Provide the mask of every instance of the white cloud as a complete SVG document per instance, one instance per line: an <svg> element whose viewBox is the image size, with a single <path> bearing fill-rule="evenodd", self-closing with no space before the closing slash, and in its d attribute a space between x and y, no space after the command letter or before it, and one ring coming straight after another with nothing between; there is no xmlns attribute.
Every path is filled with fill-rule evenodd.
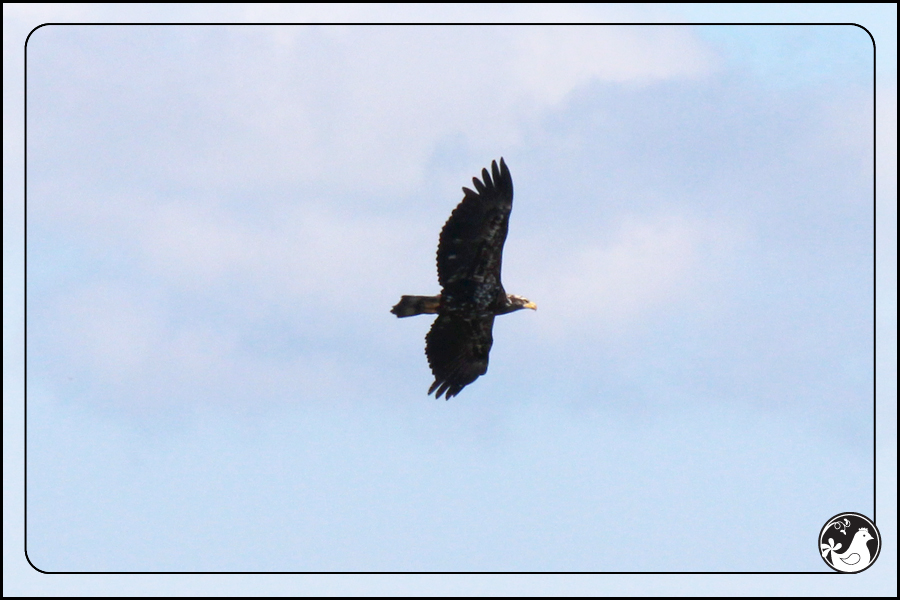
<svg viewBox="0 0 900 600"><path fill-rule="evenodd" d="M48 29L30 43L29 81L37 110L31 148L100 145L112 156L93 156L85 171L107 167L122 176L124 156L129 156L154 178L184 186L200 181L223 188L315 185L338 191L405 194L420 187L432 155L443 140L458 139L470 153L492 157L522 142L523 125L558 104L572 91L590 82L645 82L702 75L709 70L710 57L690 28L449 26L443 27L254 27L157 29ZM104 102L78 103L83 94L93 89ZM78 140L62 139L60 132L78 132ZM55 118L66 126L53 128Z"/></svg>
<svg viewBox="0 0 900 600"><path fill-rule="evenodd" d="M112 382L126 381L143 372L157 355L164 338L164 316L159 306L149 298L140 296L131 288L120 284L104 283L84 286L57 300L56 305L41 333L47 336L47 329L51 329L59 344L56 349L65 348L65 355L70 362L62 367L64 371L61 375L71 376L70 368L85 368ZM44 344L38 343L35 347L44 348Z"/></svg>
<svg viewBox="0 0 900 600"><path fill-rule="evenodd" d="M287 93L280 97L290 105L275 105L266 114L290 123L303 123L311 128L289 136L293 140L309 139L313 145L302 150L308 164L294 161L312 180L322 179L358 189L397 188L397 173L408 173L402 193L414 187L438 141L460 134L473 152L492 155L521 141L521 120L543 113L578 87L592 81L633 82L698 76L708 69L709 58L687 29L655 28L650 35L638 28L592 27L574 28L444 27L440 28L344 28L315 30L316 44L300 43L310 33L299 29L293 33L302 49L293 55L293 68L302 74L303 93ZM283 38L285 32L274 30L270 34Z"/></svg>
<svg viewBox="0 0 900 600"><path fill-rule="evenodd" d="M229 212L184 204L170 204L147 214L143 227L135 232L147 274L176 289L194 291L229 282L240 282L240 289L246 298L288 304L302 302L327 305L329 311L359 307L360 293L369 297L394 283L399 285L404 273L413 268L413 262L402 258L412 254L416 241L437 236L419 224L406 220L305 205L300 205L256 221L242 220ZM436 285L434 273L422 285ZM433 271L433 259L424 261Z"/></svg>
<svg viewBox="0 0 900 600"><path fill-rule="evenodd" d="M546 247L538 251L544 256L532 256L529 262L536 266L535 287L527 293L540 305L542 326L546 335L567 335L600 331L622 331L668 307L689 302L697 309L709 308L701 295L706 283L727 275L722 270L740 240L733 228L721 223L683 217L669 216L651 218L627 216L619 220L608 240L568 245L561 250Z"/></svg>
<svg viewBox="0 0 900 600"><path fill-rule="evenodd" d="M591 81L646 83L661 80L702 76L710 71L714 60L694 38L691 29L682 27L556 27L540 27L523 35L514 36L513 43L516 49L512 53L513 71L522 83L520 93L528 95L541 106L556 104L575 88Z"/></svg>

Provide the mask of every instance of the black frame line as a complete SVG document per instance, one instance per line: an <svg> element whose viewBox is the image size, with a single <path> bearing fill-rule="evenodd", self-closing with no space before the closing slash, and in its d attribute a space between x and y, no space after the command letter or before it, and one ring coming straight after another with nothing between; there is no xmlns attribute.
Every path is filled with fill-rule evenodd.
<svg viewBox="0 0 900 600"><path fill-rule="evenodd" d="M53 575L182 575L186 574L203 575L357 575L378 574L401 575L439 574L484 575L768 575L819 575L834 576L843 574L833 571L572 571L249 571L44 571L32 563L27 552L27 296L27 105L28 40L37 29L47 26L197 26L374 26L391 27L414 26L589 26L685 26L690 27L713 26L854 26L866 31L873 43L872 69L873 121L873 363L873 508L872 520L876 525L877 489L877 359L877 254L876 250L877 236L877 50L874 37L868 29L858 23L844 22L786 22L770 23L760 22L738 23L585 23L563 22L541 23L491 23L479 22L427 23L423 22L405 23L345 23L333 22L311 23L216 23L212 22L198 23L179 22L175 23L117 23L113 22L95 23L61 22L57 23L44 23L32 29L26 38L24 48L23 107L23 320L23 399L24 409L23 474L24 480L23 549L27 563L38 573Z"/></svg>

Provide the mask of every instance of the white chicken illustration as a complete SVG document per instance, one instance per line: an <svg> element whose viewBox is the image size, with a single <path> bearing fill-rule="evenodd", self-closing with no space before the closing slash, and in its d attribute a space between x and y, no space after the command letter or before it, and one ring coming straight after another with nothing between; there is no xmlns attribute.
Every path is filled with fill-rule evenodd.
<svg viewBox="0 0 900 600"><path fill-rule="evenodd" d="M838 571L853 573L863 570L869 565L871 558L867 543L870 540L874 539L867 528L860 528L853 538L847 550L842 553L837 552L843 545L839 543L835 544L833 538L828 538L828 544L822 544L822 556L826 557L831 551L831 563Z"/></svg>

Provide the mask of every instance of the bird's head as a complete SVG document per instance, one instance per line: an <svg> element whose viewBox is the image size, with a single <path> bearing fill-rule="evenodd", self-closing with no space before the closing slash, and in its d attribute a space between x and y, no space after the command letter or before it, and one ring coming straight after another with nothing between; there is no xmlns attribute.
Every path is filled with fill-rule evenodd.
<svg viewBox="0 0 900 600"><path fill-rule="evenodd" d="M536 310L537 308L536 304L524 297L512 294L507 294L507 297L510 308L510 312L526 308Z"/></svg>

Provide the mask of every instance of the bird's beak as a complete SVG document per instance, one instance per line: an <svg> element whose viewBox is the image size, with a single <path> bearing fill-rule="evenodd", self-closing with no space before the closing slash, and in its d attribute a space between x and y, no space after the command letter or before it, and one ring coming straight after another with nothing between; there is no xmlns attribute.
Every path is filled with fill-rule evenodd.
<svg viewBox="0 0 900 600"><path fill-rule="evenodd" d="M537 310L537 305L533 302L529 301L523 305L525 307L523 308L528 308L533 310Z"/></svg>

